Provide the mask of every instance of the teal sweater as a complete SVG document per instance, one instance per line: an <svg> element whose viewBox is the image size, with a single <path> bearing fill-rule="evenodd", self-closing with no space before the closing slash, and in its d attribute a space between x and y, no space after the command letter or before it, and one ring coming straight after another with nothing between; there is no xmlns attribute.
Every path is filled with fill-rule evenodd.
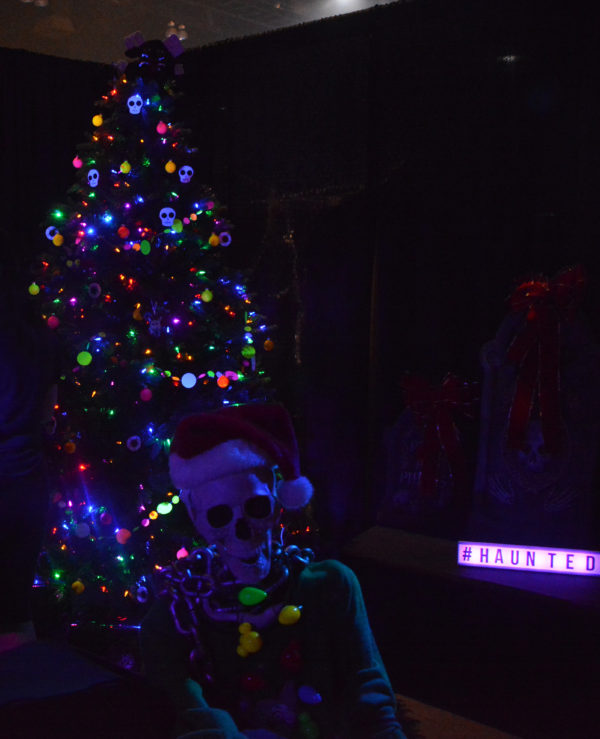
<svg viewBox="0 0 600 739"><path fill-rule="evenodd" d="M264 644L259 652L240 658L236 650L240 637L237 624L201 620L201 638L213 662L214 684L203 689L191 678L189 656L192 645L188 638L178 633L169 610L169 599L160 598L142 624L142 649L148 678L170 694L180 717L178 732L188 739L230 739L280 737L301 739L405 739L397 719L394 695L370 628L360 586L353 572L338 561L328 560L306 566L291 584L286 604L302 606L300 621L290 627L275 623L259 632Z"/></svg>

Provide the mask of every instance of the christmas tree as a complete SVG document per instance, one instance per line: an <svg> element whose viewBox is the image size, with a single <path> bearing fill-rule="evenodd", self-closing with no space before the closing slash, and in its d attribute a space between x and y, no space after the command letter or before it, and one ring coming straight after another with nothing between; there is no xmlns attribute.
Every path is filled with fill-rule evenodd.
<svg viewBox="0 0 600 739"><path fill-rule="evenodd" d="M268 379L260 358L274 346L242 278L226 267L232 229L210 189L203 185L189 131L175 121L180 47L178 40L144 42L138 34L129 40L131 62L118 73L109 91L97 104L88 141L78 147L73 163L77 178L64 204L54 207L43 229L48 241L28 290L62 347L56 425L50 452L53 481L52 525L39 567L39 581L55 590L69 620L138 623L150 597L149 574L195 545L177 495L168 478L167 451L176 422L185 414L226 404L268 399Z"/></svg>

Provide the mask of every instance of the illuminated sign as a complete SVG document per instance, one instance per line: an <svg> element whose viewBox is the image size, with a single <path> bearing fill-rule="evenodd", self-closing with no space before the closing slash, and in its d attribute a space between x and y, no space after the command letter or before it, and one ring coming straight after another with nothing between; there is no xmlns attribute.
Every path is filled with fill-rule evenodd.
<svg viewBox="0 0 600 739"><path fill-rule="evenodd" d="M477 542L459 541L458 546L457 562L462 566L504 569L525 571L546 572L565 574L600 576L600 552L570 549Z"/></svg>

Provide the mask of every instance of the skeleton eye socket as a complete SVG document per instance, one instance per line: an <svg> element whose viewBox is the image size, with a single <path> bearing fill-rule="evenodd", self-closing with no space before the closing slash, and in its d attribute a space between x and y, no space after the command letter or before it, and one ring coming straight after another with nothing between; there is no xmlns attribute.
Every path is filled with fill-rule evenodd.
<svg viewBox="0 0 600 739"><path fill-rule="evenodd" d="M260 519L268 517L272 513L271 498L265 495L259 495L249 498L244 505L244 511L246 515L252 518Z"/></svg>
<svg viewBox="0 0 600 739"><path fill-rule="evenodd" d="M220 528L230 523L233 517L233 511L227 504L221 504L212 507L206 511L206 517L209 524L214 528Z"/></svg>

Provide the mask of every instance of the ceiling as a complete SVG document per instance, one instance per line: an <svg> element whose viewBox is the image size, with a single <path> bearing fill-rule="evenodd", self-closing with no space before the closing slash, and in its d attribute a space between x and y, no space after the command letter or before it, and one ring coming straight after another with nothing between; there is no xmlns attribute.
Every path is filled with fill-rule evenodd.
<svg viewBox="0 0 600 739"><path fill-rule="evenodd" d="M332 16L365 9L372 6L386 4L389 0L285 0L29 0L3 0L0 4L0 46L27 50L55 56L106 63L112 63L123 58L124 38L135 31L141 31L146 39L164 37L169 22L173 21L176 26L184 25L189 38L183 42L185 48L194 48L229 39L259 34Z"/></svg>

